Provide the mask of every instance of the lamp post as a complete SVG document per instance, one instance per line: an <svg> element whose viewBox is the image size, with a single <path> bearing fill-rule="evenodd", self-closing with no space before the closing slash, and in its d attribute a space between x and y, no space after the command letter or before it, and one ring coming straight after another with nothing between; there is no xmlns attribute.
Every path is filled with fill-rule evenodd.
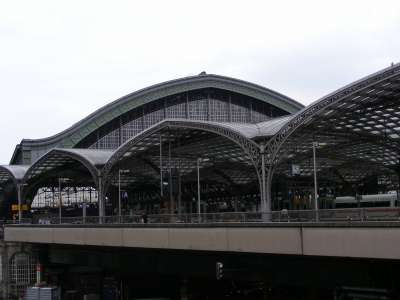
<svg viewBox="0 0 400 300"><path fill-rule="evenodd" d="M64 181L65 182L69 180L69 178L58 178L59 182L59 196L58 200L59 212L59 221L61 224L62 210L62 204L61 187L61 183Z"/></svg>
<svg viewBox="0 0 400 300"><path fill-rule="evenodd" d="M205 162L209 161L209 158L197 158L197 167L198 191L198 203L197 207L198 215L198 221L200 224L200 177L199 166L200 162Z"/></svg>
<svg viewBox="0 0 400 300"><path fill-rule="evenodd" d="M314 194L315 200L316 218L317 223L319 221L318 204L317 187L317 183L316 166L316 153L315 155L316 146L324 146L327 144L324 142L319 143L314 141L313 144L313 148L314 174Z"/></svg>
<svg viewBox="0 0 400 300"><path fill-rule="evenodd" d="M23 186L27 186L29 184L25 183L18 183L17 188L17 196L19 208L18 215L18 219L19 223L22 223L23 215L23 209L22 196L22 192Z"/></svg>
<svg viewBox="0 0 400 300"><path fill-rule="evenodd" d="M119 179L118 177L119 187L119 203L118 212L118 216L121 217L121 173L127 173L131 171L129 170L124 170L120 169L118 173L119 173Z"/></svg>
<svg viewBox="0 0 400 300"><path fill-rule="evenodd" d="M62 212L61 211L61 180L63 179L59 178L59 197L58 201L59 211L59 223L61 223Z"/></svg>
<svg viewBox="0 0 400 300"><path fill-rule="evenodd" d="M22 208L22 204L21 189L21 185L23 185L19 183L18 186L17 194L19 209L18 215L18 219L19 223L22 223L22 212L23 214Z"/></svg>

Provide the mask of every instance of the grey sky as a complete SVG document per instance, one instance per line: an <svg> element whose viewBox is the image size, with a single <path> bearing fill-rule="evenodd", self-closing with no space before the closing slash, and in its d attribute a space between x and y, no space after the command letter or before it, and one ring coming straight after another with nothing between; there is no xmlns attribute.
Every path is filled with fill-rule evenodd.
<svg viewBox="0 0 400 300"><path fill-rule="evenodd" d="M205 71L209 73L232 77L262 85L292 98L306 105L343 86L399 61L400 53L400 1L354 1L350 0L316 1L281 0L277 1L208 1L164 1L0 1L0 97L1 101L0 120L0 165L9 163L15 147L23 138L30 139L45 138L64 130L99 108L120 97L151 85Z"/></svg>

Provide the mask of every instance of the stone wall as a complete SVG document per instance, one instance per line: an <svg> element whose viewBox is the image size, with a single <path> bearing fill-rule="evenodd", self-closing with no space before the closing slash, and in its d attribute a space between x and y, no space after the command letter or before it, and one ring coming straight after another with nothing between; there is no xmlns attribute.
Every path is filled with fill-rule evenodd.
<svg viewBox="0 0 400 300"><path fill-rule="evenodd" d="M0 251L2 267L2 280L0 284L0 297L4 297L4 299L8 299L7 295L10 290L16 289L20 291L19 296L25 296L21 294L27 285L31 285L33 283L24 282L20 282L16 283L11 281L11 260L14 254L21 252L27 253L35 257L36 255L34 251L34 245L30 244L15 242L5 242L4 239L0 239Z"/></svg>

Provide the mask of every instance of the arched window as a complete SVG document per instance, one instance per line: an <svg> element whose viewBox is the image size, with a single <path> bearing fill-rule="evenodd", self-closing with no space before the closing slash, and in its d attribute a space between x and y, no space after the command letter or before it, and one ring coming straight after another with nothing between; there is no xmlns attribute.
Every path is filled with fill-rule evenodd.
<svg viewBox="0 0 400 300"><path fill-rule="evenodd" d="M26 252L20 252L14 254L11 259L11 269L10 267L11 274L10 278L12 284L24 286L35 282L36 276L36 267L35 260L33 256ZM20 290L20 288L17 289Z"/></svg>

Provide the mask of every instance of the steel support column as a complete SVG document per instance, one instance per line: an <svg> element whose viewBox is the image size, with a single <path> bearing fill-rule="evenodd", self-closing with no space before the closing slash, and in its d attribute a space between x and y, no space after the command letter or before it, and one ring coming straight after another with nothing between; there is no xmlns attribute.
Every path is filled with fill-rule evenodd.
<svg viewBox="0 0 400 300"><path fill-rule="evenodd" d="M199 167L199 163L201 159L202 158L197 158L197 190L198 188L197 194L198 192L197 206L198 222L200 223L201 214L200 209L200 198L201 194L200 187L200 176Z"/></svg>
<svg viewBox="0 0 400 300"><path fill-rule="evenodd" d="M181 174L180 163L180 138L179 127L178 130L178 192L177 196L178 208L178 214L180 219L182 214L181 199L181 179L180 172Z"/></svg>
<svg viewBox="0 0 400 300"><path fill-rule="evenodd" d="M169 203L169 214L172 215L174 214L174 199L172 191L172 175L171 152L171 138L170 129L169 131L169 174L170 172L169 181L169 198L170 196Z"/></svg>
<svg viewBox="0 0 400 300"><path fill-rule="evenodd" d="M59 209L59 217L60 221L59 221L61 224L62 210L62 206L61 191L61 180L63 179L59 178L58 177L59 183L59 199L58 203Z"/></svg>
<svg viewBox="0 0 400 300"><path fill-rule="evenodd" d="M23 205L22 203L21 190L21 185L23 184L19 183L17 185L17 195L18 199L19 209L18 217L19 223L21 223L23 215L22 216L23 212L22 205Z"/></svg>
<svg viewBox="0 0 400 300"><path fill-rule="evenodd" d="M272 197L271 193L272 189L271 184L272 186L272 180L275 169L270 166L268 171L266 187L267 199L266 198L267 205L268 221L271 221L272 217L270 213L271 213L271 209Z"/></svg>
<svg viewBox="0 0 400 300"><path fill-rule="evenodd" d="M103 223L104 213L105 208L104 203L102 187L102 174L101 170L98 170L98 196L99 214L99 222L100 224Z"/></svg>
<svg viewBox="0 0 400 300"><path fill-rule="evenodd" d="M268 221L269 218L267 218L268 212L269 214L269 210L267 207L266 194L265 165L265 145L263 142L260 146L261 162L261 177L262 175L261 182L261 190L260 188L261 199L262 220L264 222Z"/></svg>
<svg viewBox="0 0 400 300"><path fill-rule="evenodd" d="M160 139L159 152L160 166L159 164L160 172L160 192L161 198L163 195L163 184L162 167L162 134L160 131L159 137Z"/></svg>

